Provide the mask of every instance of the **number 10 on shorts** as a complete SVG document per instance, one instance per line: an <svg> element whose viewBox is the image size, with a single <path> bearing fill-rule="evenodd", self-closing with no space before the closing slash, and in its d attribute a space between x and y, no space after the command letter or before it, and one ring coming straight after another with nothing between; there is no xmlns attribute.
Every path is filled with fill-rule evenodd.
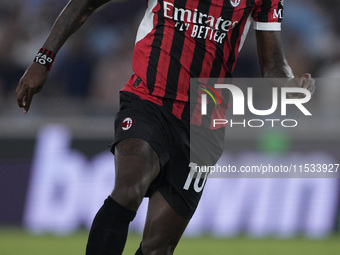
<svg viewBox="0 0 340 255"><path fill-rule="evenodd" d="M198 167L196 163L190 162L189 167L190 167L190 171L187 178L183 188L185 190L189 190L190 186L194 180L193 188L197 193L201 192L206 182L209 172L204 172L200 171L200 167ZM202 173L204 174L202 177Z"/></svg>

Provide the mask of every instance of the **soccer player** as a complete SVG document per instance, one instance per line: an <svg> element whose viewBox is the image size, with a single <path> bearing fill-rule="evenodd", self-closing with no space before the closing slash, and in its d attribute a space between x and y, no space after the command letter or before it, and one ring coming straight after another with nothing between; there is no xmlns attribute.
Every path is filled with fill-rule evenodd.
<svg viewBox="0 0 340 255"><path fill-rule="evenodd" d="M230 77L252 19L256 30L258 53L262 77L281 77L293 79L296 85L314 91L314 83L309 73L295 78L283 54L280 33L280 25L283 14L283 0L148 0L147 9L138 31L133 59L133 67L134 73L120 93L120 110L116 116L114 144L111 149L115 156L116 179L114 189L96 215L91 228L86 250L87 255L122 254L127 237L129 224L134 218L142 199L146 196L150 198L142 242L136 254L156 255L172 254L199 202L204 185L194 185L189 179L189 113L188 92L191 77ZM46 41L19 82L16 92L18 104L27 113L30 108L33 96L41 90L47 78L57 53L69 36L79 28L95 10L110 0L71 0L58 17Z"/></svg>

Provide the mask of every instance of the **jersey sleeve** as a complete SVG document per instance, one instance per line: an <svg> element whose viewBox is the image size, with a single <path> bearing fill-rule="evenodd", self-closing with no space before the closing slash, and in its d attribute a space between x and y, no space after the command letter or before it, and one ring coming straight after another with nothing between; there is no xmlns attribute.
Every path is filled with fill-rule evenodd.
<svg viewBox="0 0 340 255"><path fill-rule="evenodd" d="M281 23L283 16L283 0L259 0L252 13L252 15L254 22L254 29L258 30L269 31L280 31L281 29Z"/></svg>

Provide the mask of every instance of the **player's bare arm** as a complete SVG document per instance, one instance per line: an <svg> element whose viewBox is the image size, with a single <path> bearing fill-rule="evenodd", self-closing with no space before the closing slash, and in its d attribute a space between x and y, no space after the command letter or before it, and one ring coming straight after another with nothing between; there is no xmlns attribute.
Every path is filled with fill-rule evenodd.
<svg viewBox="0 0 340 255"><path fill-rule="evenodd" d="M76 31L77 31L92 13L101 6L110 1L111 0L71 0L62 11L55 22L47 39L42 47L56 54L68 38ZM33 95L40 92L49 74L49 69L45 66L38 63L33 63L26 71L20 80L16 90L18 106L24 109L24 113L27 113L30 107Z"/></svg>
<svg viewBox="0 0 340 255"><path fill-rule="evenodd" d="M306 73L295 77L284 55L281 39L281 32L277 31L256 31L257 47L261 73L264 78L288 78L288 81L281 85L284 86L307 88L313 95L315 88L315 83L310 74ZM300 95L295 94L291 97L297 97Z"/></svg>

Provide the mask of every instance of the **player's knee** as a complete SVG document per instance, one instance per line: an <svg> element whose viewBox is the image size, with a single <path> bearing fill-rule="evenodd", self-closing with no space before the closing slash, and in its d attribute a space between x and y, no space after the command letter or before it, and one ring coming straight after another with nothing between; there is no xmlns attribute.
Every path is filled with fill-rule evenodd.
<svg viewBox="0 0 340 255"><path fill-rule="evenodd" d="M177 242L172 242L169 240L163 240L159 238L155 238L152 240L143 240L142 247L143 255L172 255L174 251L177 244Z"/></svg>
<svg viewBox="0 0 340 255"><path fill-rule="evenodd" d="M115 187L115 188L111 194L111 197L124 207L129 209L132 210L137 211L138 208L143 199L144 195L144 192L142 188L138 185L134 185L130 186L120 187Z"/></svg>

